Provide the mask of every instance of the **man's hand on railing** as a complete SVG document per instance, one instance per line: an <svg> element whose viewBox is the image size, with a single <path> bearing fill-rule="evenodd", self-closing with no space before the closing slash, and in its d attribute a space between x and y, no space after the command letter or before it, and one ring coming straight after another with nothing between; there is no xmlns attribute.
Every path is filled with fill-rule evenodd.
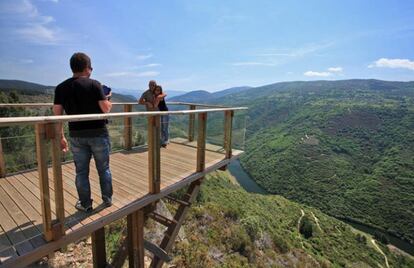
<svg viewBox="0 0 414 268"><path fill-rule="evenodd" d="M65 137L61 137L61 146L62 152L66 153L67 151L68 153L69 147L68 143Z"/></svg>

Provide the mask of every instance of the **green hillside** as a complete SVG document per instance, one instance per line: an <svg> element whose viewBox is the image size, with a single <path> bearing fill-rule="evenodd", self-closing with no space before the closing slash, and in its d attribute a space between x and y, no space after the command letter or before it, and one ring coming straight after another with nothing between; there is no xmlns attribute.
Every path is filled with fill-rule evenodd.
<svg viewBox="0 0 414 268"><path fill-rule="evenodd" d="M193 206L184 226L185 236L176 243L173 252L174 257L173 262L178 267L381 267L385 267L385 258L374 247L370 236L356 231L349 226L313 208L295 203L277 195L272 196L247 193L241 187L230 182L227 173L219 172L209 177L203 184L197 203ZM400 256L390 251L386 246L379 244L380 249L384 252L391 267L410 267L414 266L414 260Z"/></svg>
<svg viewBox="0 0 414 268"><path fill-rule="evenodd" d="M252 89L227 96L224 104L249 107L247 131L246 152L242 158L242 164L259 184L271 193L280 194L290 199L319 208L325 212L340 217L349 218L384 229L394 234L414 241L414 82L391 82L375 80L344 80L338 81L293 82L280 83ZM213 103L223 103L223 99L216 99Z"/></svg>

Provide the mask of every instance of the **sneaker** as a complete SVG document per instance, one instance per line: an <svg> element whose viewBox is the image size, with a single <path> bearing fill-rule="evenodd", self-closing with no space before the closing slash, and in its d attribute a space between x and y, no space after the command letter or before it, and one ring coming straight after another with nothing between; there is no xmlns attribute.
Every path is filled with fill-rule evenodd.
<svg viewBox="0 0 414 268"><path fill-rule="evenodd" d="M75 208L79 210L79 211L88 212L92 211L92 205L90 205L86 207L85 207L82 205L80 200L78 201L77 202L75 206Z"/></svg>
<svg viewBox="0 0 414 268"><path fill-rule="evenodd" d="M167 146L167 144L162 144L161 146L164 148L168 147Z"/></svg>
<svg viewBox="0 0 414 268"><path fill-rule="evenodd" d="M103 201L103 203L105 207L109 207L112 206L112 199L107 199Z"/></svg>

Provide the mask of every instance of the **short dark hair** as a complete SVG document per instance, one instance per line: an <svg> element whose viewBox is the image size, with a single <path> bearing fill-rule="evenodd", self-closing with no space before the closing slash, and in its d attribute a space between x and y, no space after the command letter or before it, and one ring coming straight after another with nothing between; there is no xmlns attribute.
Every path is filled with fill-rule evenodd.
<svg viewBox="0 0 414 268"><path fill-rule="evenodd" d="M83 72L87 67L91 68L91 62L90 58L86 54L81 52L78 52L73 54L70 60L70 66L73 73Z"/></svg>
<svg viewBox="0 0 414 268"><path fill-rule="evenodd" d="M160 94L164 93L163 92L162 86L158 85L155 87L155 90L158 90L156 89L160 90Z"/></svg>
<svg viewBox="0 0 414 268"><path fill-rule="evenodd" d="M149 83L149 88L151 85L156 86L157 86L157 84L155 80L150 80Z"/></svg>

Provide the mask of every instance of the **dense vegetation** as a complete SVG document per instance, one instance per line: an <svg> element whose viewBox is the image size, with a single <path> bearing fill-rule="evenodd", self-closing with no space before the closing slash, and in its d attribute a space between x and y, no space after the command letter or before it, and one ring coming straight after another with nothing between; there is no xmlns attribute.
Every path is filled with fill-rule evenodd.
<svg viewBox="0 0 414 268"><path fill-rule="evenodd" d="M246 152L242 158L242 164L257 182L271 193L280 194L290 199L313 206L338 217L349 218L384 229L392 233L414 241L414 82L390 82L374 80L345 80L338 81L294 82L280 83L247 90L211 102L249 107L248 118Z"/></svg>
<svg viewBox="0 0 414 268"><path fill-rule="evenodd" d="M262 195L246 193L241 187L230 182L227 173L219 172L210 176L203 184L198 200L188 216L184 226L184 235L177 243L173 251L174 257L173 263L180 267L373 267L384 266L384 258L373 246L370 236L357 232L346 224L324 214L318 210L289 201L278 195ZM380 244L380 248L385 252L392 267L410 267L414 264L414 260L400 256L389 251L387 247ZM301 209L305 216L301 218Z"/></svg>

